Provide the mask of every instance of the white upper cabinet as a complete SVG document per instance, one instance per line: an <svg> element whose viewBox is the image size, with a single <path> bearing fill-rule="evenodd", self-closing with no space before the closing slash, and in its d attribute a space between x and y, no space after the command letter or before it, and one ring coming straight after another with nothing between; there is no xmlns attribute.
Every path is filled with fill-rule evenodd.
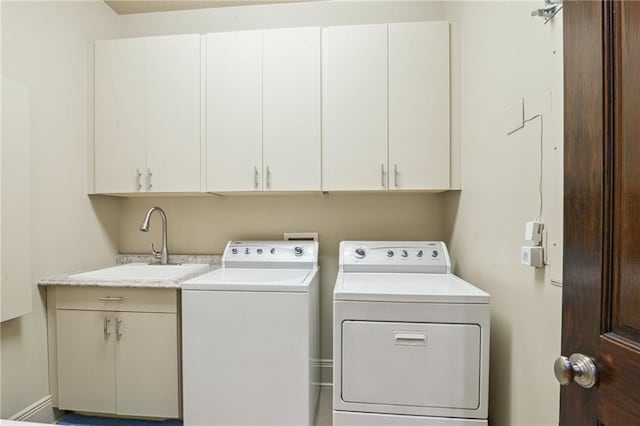
<svg viewBox="0 0 640 426"><path fill-rule="evenodd" d="M179 192L335 191L399 190L438 191L450 189L450 31L448 22L415 22L350 26L294 28L181 35L102 41L95 44L95 106L94 189L96 193Z"/></svg>
<svg viewBox="0 0 640 426"><path fill-rule="evenodd" d="M144 82L146 81L146 39L124 39L95 42L95 141L94 148L95 164L95 192L102 193L136 192L142 189L141 175L146 169L145 149L146 137L146 91Z"/></svg>
<svg viewBox="0 0 640 426"><path fill-rule="evenodd" d="M395 24L331 27L323 31L323 150L322 154L323 190L444 190L449 188L450 162L450 123L449 26L448 22L419 22Z"/></svg>
<svg viewBox="0 0 640 426"><path fill-rule="evenodd" d="M206 113L207 191L262 191L262 31L244 31L210 34L206 35Z"/></svg>
<svg viewBox="0 0 640 426"><path fill-rule="evenodd" d="M94 153L95 193L110 193L200 191L200 71L200 35L180 35L175 36L99 41L95 45L95 136Z"/></svg>
<svg viewBox="0 0 640 426"><path fill-rule="evenodd" d="M441 190L449 188L450 166L450 123L449 22L419 22L413 23L388 24L389 73L389 189L394 190L419 190L424 189Z"/></svg>
<svg viewBox="0 0 640 426"><path fill-rule="evenodd" d="M331 27L323 30L323 109L322 164L322 189L326 191L339 190L381 190L387 188L387 103L387 25L370 25Z"/></svg>
<svg viewBox="0 0 640 426"><path fill-rule="evenodd" d="M149 38L147 44L147 91L146 150L147 168L152 172L150 191L175 192L191 192L200 191L201 168L201 113L201 90L200 35L180 35L174 36Z"/></svg>
<svg viewBox="0 0 640 426"><path fill-rule="evenodd" d="M207 191L215 192L320 190L320 94L320 28L294 28L290 29L207 34L206 38L207 76L206 80L207 176Z"/></svg>
<svg viewBox="0 0 640 426"><path fill-rule="evenodd" d="M321 60L320 44L321 38L320 28L295 28L289 29L268 30L263 32L263 171L265 191L308 191L321 189Z"/></svg>

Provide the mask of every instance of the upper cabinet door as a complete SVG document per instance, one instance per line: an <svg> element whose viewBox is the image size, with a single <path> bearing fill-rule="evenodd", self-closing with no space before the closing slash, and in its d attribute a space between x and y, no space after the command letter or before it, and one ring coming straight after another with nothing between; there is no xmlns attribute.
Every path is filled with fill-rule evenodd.
<svg viewBox="0 0 640 426"><path fill-rule="evenodd" d="M145 166L145 130L146 116L145 111L146 39L103 40L95 43L95 143L94 147L95 193L106 193L137 192L143 188L137 185L140 180L137 172L143 173Z"/></svg>
<svg viewBox="0 0 640 426"><path fill-rule="evenodd" d="M323 190L387 190L388 177L387 162L387 25L364 25L323 28L323 100L322 175Z"/></svg>
<svg viewBox="0 0 640 426"><path fill-rule="evenodd" d="M245 31L243 32L215 33L206 35L206 109L207 191L262 191L262 31Z"/></svg>
<svg viewBox="0 0 640 426"><path fill-rule="evenodd" d="M321 189L321 57L320 45L321 37L320 28L296 28L290 29L267 30L263 32L263 125L264 191L308 191Z"/></svg>
<svg viewBox="0 0 640 426"><path fill-rule="evenodd" d="M152 175L147 185L147 191L166 192L200 191L201 165L200 113L201 109L200 97L201 93L200 34L148 38L147 45L146 86L147 92L146 101L147 167Z"/></svg>
<svg viewBox="0 0 640 426"><path fill-rule="evenodd" d="M419 22L411 23L389 24L388 40L389 46L389 185L390 190L449 189L450 172L450 133L449 22Z"/></svg>

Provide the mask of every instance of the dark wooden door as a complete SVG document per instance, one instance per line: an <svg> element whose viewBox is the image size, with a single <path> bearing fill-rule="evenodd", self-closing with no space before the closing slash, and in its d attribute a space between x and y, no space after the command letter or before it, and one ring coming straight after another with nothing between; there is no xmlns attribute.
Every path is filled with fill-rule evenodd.
<svg viewBox="0 0 640 426"><path fill-rule="evenodd" d="M594 358L598 371L598 382L593 388L585 389L574 383L561 387L560 425L640 425L640 2L565 1L564 15L565 93L565 255L563 301L562 350L563 355L581 353Z"/></svg>

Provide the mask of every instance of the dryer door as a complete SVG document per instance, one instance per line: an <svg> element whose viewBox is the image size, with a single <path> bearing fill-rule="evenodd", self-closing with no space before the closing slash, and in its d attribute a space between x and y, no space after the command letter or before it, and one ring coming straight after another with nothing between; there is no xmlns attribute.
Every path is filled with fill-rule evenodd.
<svg viewBox="0 0 640 426"><path fill-rule="evenodd" d="M342 362L342 398L345 402L441 408L478 409L480 402L480 346L481 328L476 324L457 324L343 321Z"/></svg>

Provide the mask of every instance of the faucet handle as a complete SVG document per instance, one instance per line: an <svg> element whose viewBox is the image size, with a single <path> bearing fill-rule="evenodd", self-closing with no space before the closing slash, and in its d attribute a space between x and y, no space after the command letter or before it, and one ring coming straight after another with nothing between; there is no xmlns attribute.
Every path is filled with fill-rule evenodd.
<svg viewBox="0 0 640 426"><path fill-rule="evenodd" d="M161 253L161 252L155 250L154 244L152 242L151 246L152 250L152 253L156 260L157 259L161 259L162 254Z"/></svg>

